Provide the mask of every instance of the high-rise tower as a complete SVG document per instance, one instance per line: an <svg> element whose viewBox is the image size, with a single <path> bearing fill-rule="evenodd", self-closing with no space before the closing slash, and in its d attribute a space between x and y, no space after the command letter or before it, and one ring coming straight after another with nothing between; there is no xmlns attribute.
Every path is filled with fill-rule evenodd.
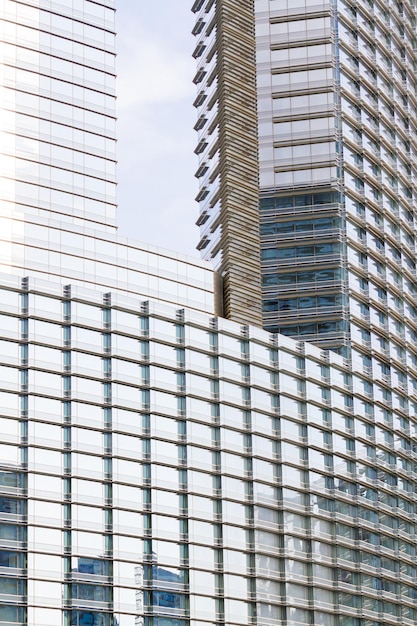
<svg viewBox="0 0 417 626"><path fill-rule="evenodd" d="M322 345L346 345L349 338L348 321L348 275L346 271L346 225L343 204L343 180L341 139L337 25L338 21L337 3L328 0L315 3L292 3L256 2L258 109L259 113L261 216L264 326L271 329L317 341Z"/></svg>
<svg viewBox="0 0 417 626"><path fill-rule="evenodd" d="M207 311L212 310L212 272L206 265L193 260L194 270L179 257L116 235L115 160L115 0L92 1L88 0L29 2L5 0L0 8L0 271L21 276L29 272L31 276L64 284L75 281L79 284L160 299L173 303L194 304L199 311L203 303Z"/></svg>
<svg viewBox="0 0 417 626"><path fill-rule="evenodd" d="M207 263L117 237L107 206L113 183L102 141L108 134L106 113L90 119L92 103L86 91L93 84L108 97L102 65L108 34L112 40L114 8L112 0L10 0L0 3L0 72L5 124L0 151L5 164L0 221L0 618L2 626L415 626L417 621L416 516L417 382L412 335L400 342L390 307L377 309L389 322L363 319L363 346L357 340L347 358L246 323L262 300L241 281L233 306L242 298L241 325L215 315L212 271ZM243 200L237 174L238 135L245 126L245 117L233 115L234 100L245 102L243 85L237 79L240 70L225 53L221 71L236 72L217 104L226 107L210 124L214 134L221 119L219 159L226 152L224 199ZM221 22L237 15L239 28L250 26L244 4L224 2L210 29L218 25L222 42L237 53L235 26ZM404 322L405 333L413 326L412 318Z"/></svg>
<svg viewBox="0 0 417 626"><path fill-rule="evenodd" d="M402 352L404 344L415 346L415 219L416 201L414 146L417 122L415 67L415 7L413 3L383 2L355 2L337 0L318 2L257 2L257 40L261 191L261 224L265 327L318 342L322 345L371 344L374 351L394 356Z"/></svg>
<svg viewBox="0 0 417 626"><path fill-rule="evenodd" d="M414 138L417 121L415 102L415 5L410 2L353 2L349 0L292 1L256 0L255 4L260 182L260 213L264 323L265 328L341 350L353 343L371 342L375 350L380 343L387 352L389 341L383 330L389 330L395 343L414 336L414 294L417 287L414 274L414 216L416 208L414 162ZM379 329L375 336L369 328ZM239 108L238 96L233 104Z"/></svg>
<svg viewBox="0 0 417 626"><path fill-rule="evenodd" d="M44 224L54 220L111 232L115 227L115 55L114 4L112 0L97 2L79 1L36 4L4 0L1 7L1 49L0 53L1 75L0 131L2 151L0 194L2 213L23 224L36 223Z"/></svg>

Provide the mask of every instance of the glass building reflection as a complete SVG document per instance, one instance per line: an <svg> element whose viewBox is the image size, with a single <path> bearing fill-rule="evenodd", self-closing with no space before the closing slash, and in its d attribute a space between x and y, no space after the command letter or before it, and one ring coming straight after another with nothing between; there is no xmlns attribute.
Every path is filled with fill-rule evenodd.
<svg viewBox="0 0 417 626"><path fill-rule="evenodd" d="M41 283L11 277L1 285L0 296L9 308L2 315L1 455L9 461L1 467L1 603L5 624L111 624L115 625L212 623L213 619L229 624L309 624L349 625L360 610L370 616L359 625L402 623L411 626L415 618L414 430L416 406L411 396L407 406L402 405L399 391L391 388L392 407L376 394L365 396L364 380L342 357L290 339L200 313L106 293ZM131 332L125 317L130 316L139 332Z"/></svg>
<svg viewBox="0 0 417 626"><path fill-rule="evenodd" d="M1 42L0 86L4 101L1 184L0 367L0 622L4 626L207 626L212 624L274 626L413 626L416 622L416 535L415 516L417 400L413 350L393 340L389 360L368 362L366 351L352 361L310 345L216 316L213 273L204 263L117 237L114 231L114 187L113 0L6 1L0 6ZM340 280L336 266L333 274L321 274L323 280ZM316 222L314 229L333 227L333 223ZM282 303L283 314L293 309L289 300Z"/></svg>

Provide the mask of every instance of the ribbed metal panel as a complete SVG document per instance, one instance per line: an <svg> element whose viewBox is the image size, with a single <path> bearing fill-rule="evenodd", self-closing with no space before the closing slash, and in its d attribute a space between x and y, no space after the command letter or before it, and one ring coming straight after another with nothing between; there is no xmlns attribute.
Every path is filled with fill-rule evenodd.
<svg viewBox="0 0 417 626"><path fill-rule="evenodd" d="M227 318L240 323L262 325L259 217L259 203L256 74L255 58L254 3L246 0L221 0L216 3L215 19L216 23L216 65L218 112L216 123L218 135L219 164L218 191L216 196L220 201L220 211L207 236L211 241L205 252L206 259L216 259L223 281L224 302L223 311Z"/></svg>

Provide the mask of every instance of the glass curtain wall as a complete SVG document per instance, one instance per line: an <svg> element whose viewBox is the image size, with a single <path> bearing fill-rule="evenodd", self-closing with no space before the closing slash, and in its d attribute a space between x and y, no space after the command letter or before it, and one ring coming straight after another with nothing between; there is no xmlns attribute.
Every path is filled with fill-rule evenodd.
<svg viewBox="0 0 417 626"><path fill-rule="evenodd" d="M413 434L417 427L417 405L411 400L402 404L400 390L391 387L392 407L358 372L352 372L342 357L294 340L205 315L136 300L119 295L10 279L1 289L1 442L0 613L4 624L132 626L139 624L225 624L362 626L415 623L416 574Z"/></svg>
<svg viewBox="0 0 417 626"><path fill-rule="evenodd" d="M1 108L0 132L1 142L1 213L15 220L44 223L48 220L57 220L79 226L85 225L110 232L115 228L115 63L114 0L57 0L53 2L25 3L14 0L4 0L0 9L0 74Z"/></svg>

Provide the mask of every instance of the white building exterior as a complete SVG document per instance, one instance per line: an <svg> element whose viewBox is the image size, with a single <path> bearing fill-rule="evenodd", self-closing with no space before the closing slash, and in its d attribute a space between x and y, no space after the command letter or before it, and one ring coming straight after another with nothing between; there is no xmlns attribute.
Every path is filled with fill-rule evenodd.
<svg viewBox="0 0 417 626"><path fill-rule="evenodd" d="M113 2L8 1L0 3L2 102L4 109L1 229L0 326L0 624L4 626L199 626L216 624L274 626L413 626L416 622L415 520L417 399L411 347L397 363L395 329L390 329L390 370L375 370L379 357L366 347L351 359L285 337L214 316L212 272L204 263L117 238L114 231L113 144Z"/></svg>

